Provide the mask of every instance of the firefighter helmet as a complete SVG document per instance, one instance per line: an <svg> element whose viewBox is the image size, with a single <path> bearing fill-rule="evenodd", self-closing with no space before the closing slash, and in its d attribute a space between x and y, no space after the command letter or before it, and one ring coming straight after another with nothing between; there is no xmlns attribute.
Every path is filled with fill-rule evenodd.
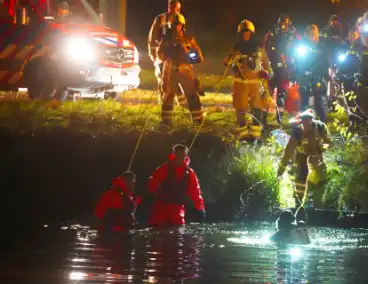
<svg viewBox="0 0 368 284"><path fill-rule="evenodd" d="M280 14L280 15L278 19L278 23L280 27L283 24L287 24L289 27L292 23L292 20L290 15L286 14Z"/></svg>
<svg viewBox="0 0 368 284"><path fill-rule="evenodd" d="M251 31L249 32L255 33L255 27L253 23L251 21L247 20L243 20L238 26L238 29L237 30L239 35L243 34L241 33L245 31Z"/></svg>
<svg viewBox="0 0 368 284"><path fill-rule="evenodd" d="M289 121L290 124L294 126L297 125L301 124L301 122L305 119L309 119L307 118L314 119L316 118L313 110L311 109L309 109L305 111L301 113L300 113Z"/></svg>
<svg viewBox="0 0 368 284"><path fill-rule="evenodd" d="M314 119L316 118L313 110L311 109L309 109L300 114L300 118L301 120L308 119Z"/></svg>
<svg viewBox="0 0 368 284"><path fill-rule="evenodd" d="M66 10L70 10L70 7L68 2L67 1L63 1L59 3L57 7L59 9Z"/></svg>
<svg viewBox="0 0 368 284"><path fill-rule="evenodd" d="M183 15L179 13L177 13L177 15L176 13L174 17L173 24L179 25L177 24L185 25L186 23L186 21Z"/></svg>

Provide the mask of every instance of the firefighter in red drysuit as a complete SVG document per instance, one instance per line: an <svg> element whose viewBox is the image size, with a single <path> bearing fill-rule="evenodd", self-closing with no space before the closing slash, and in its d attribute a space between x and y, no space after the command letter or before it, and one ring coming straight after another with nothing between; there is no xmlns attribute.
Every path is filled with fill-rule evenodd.
<svg viewBox="0 0 368 284"><path fill-rule="evenodd" d="M104 193L98 202L94 211L94 215L100 222L98 229L102 230L105 229L111 229L114 231L123 231L132 229L136 226L135 212L141 201L141 197L135 195L134 192L136 178L134 173L127 171L124 174L113 179L111 188Z"/></svg>
<svg viewBox="0 0 368 284"><path fill-rule="evenodd" d="M157 168L149 179L149 194L154 194L156 200L153 206L150 218L149 219L149 225L156 227L176 226L185 224L185 210L184 205L188 197L193 201L194 205L198 212L202 222L205 217L205 212L204 201L202 197L198 180L194 170L189 167L190 160L187 155L188 149L185 145L174 145L173 152L169 157L169 161Z"/></svg>

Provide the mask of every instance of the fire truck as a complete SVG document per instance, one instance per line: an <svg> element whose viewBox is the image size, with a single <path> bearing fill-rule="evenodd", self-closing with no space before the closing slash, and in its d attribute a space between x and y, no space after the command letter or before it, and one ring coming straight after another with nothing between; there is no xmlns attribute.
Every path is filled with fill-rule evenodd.
<svg viewBox="0 0 368 284"><path fill-rule="evenodd" d="M27 90L30 99L55 99L64 100L70 98L108 98L115 97L122 92L139 86L140 78L139 53L134 43L127 38L104 24L103 17L95 11L92 1L80 0L68 0L70 14L59 16L58 11L59 1L47 0L0 0L0 90L10 90L14 91Z"/></svg>

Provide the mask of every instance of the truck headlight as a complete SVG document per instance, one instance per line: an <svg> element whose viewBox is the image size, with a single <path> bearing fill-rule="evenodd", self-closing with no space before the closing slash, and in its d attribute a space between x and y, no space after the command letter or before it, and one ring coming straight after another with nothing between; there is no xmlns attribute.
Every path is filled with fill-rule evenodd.
<svg viewBox="0 0 368 284"><path fill-rule="evenodd" d="M94 61L96 58L95 50L93 45L85 39L83 38L72 38L67 41L66 48L66 56L72 60L79 62Z"/></svg>

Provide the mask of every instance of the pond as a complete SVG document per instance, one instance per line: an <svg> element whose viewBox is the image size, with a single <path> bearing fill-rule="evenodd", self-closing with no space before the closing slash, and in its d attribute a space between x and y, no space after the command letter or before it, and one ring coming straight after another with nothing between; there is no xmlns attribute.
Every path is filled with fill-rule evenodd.
<svg viewBox="0 0 368 284"><path fill-rule="evenodd" d="M223 224L188 225L184 228L158 231L150 229L140 230L128 235L100 235L89 227L78 225L71 225L63 227L44 226L25 239L18 235L2 256L3 262L0 274L0 279L20 283L367 283L368 275L368 229L339 229L316 227L309 228L312 244L307 246L293 246L277 247L269 241L269 236L275 231L272 223Z"/></svg>

